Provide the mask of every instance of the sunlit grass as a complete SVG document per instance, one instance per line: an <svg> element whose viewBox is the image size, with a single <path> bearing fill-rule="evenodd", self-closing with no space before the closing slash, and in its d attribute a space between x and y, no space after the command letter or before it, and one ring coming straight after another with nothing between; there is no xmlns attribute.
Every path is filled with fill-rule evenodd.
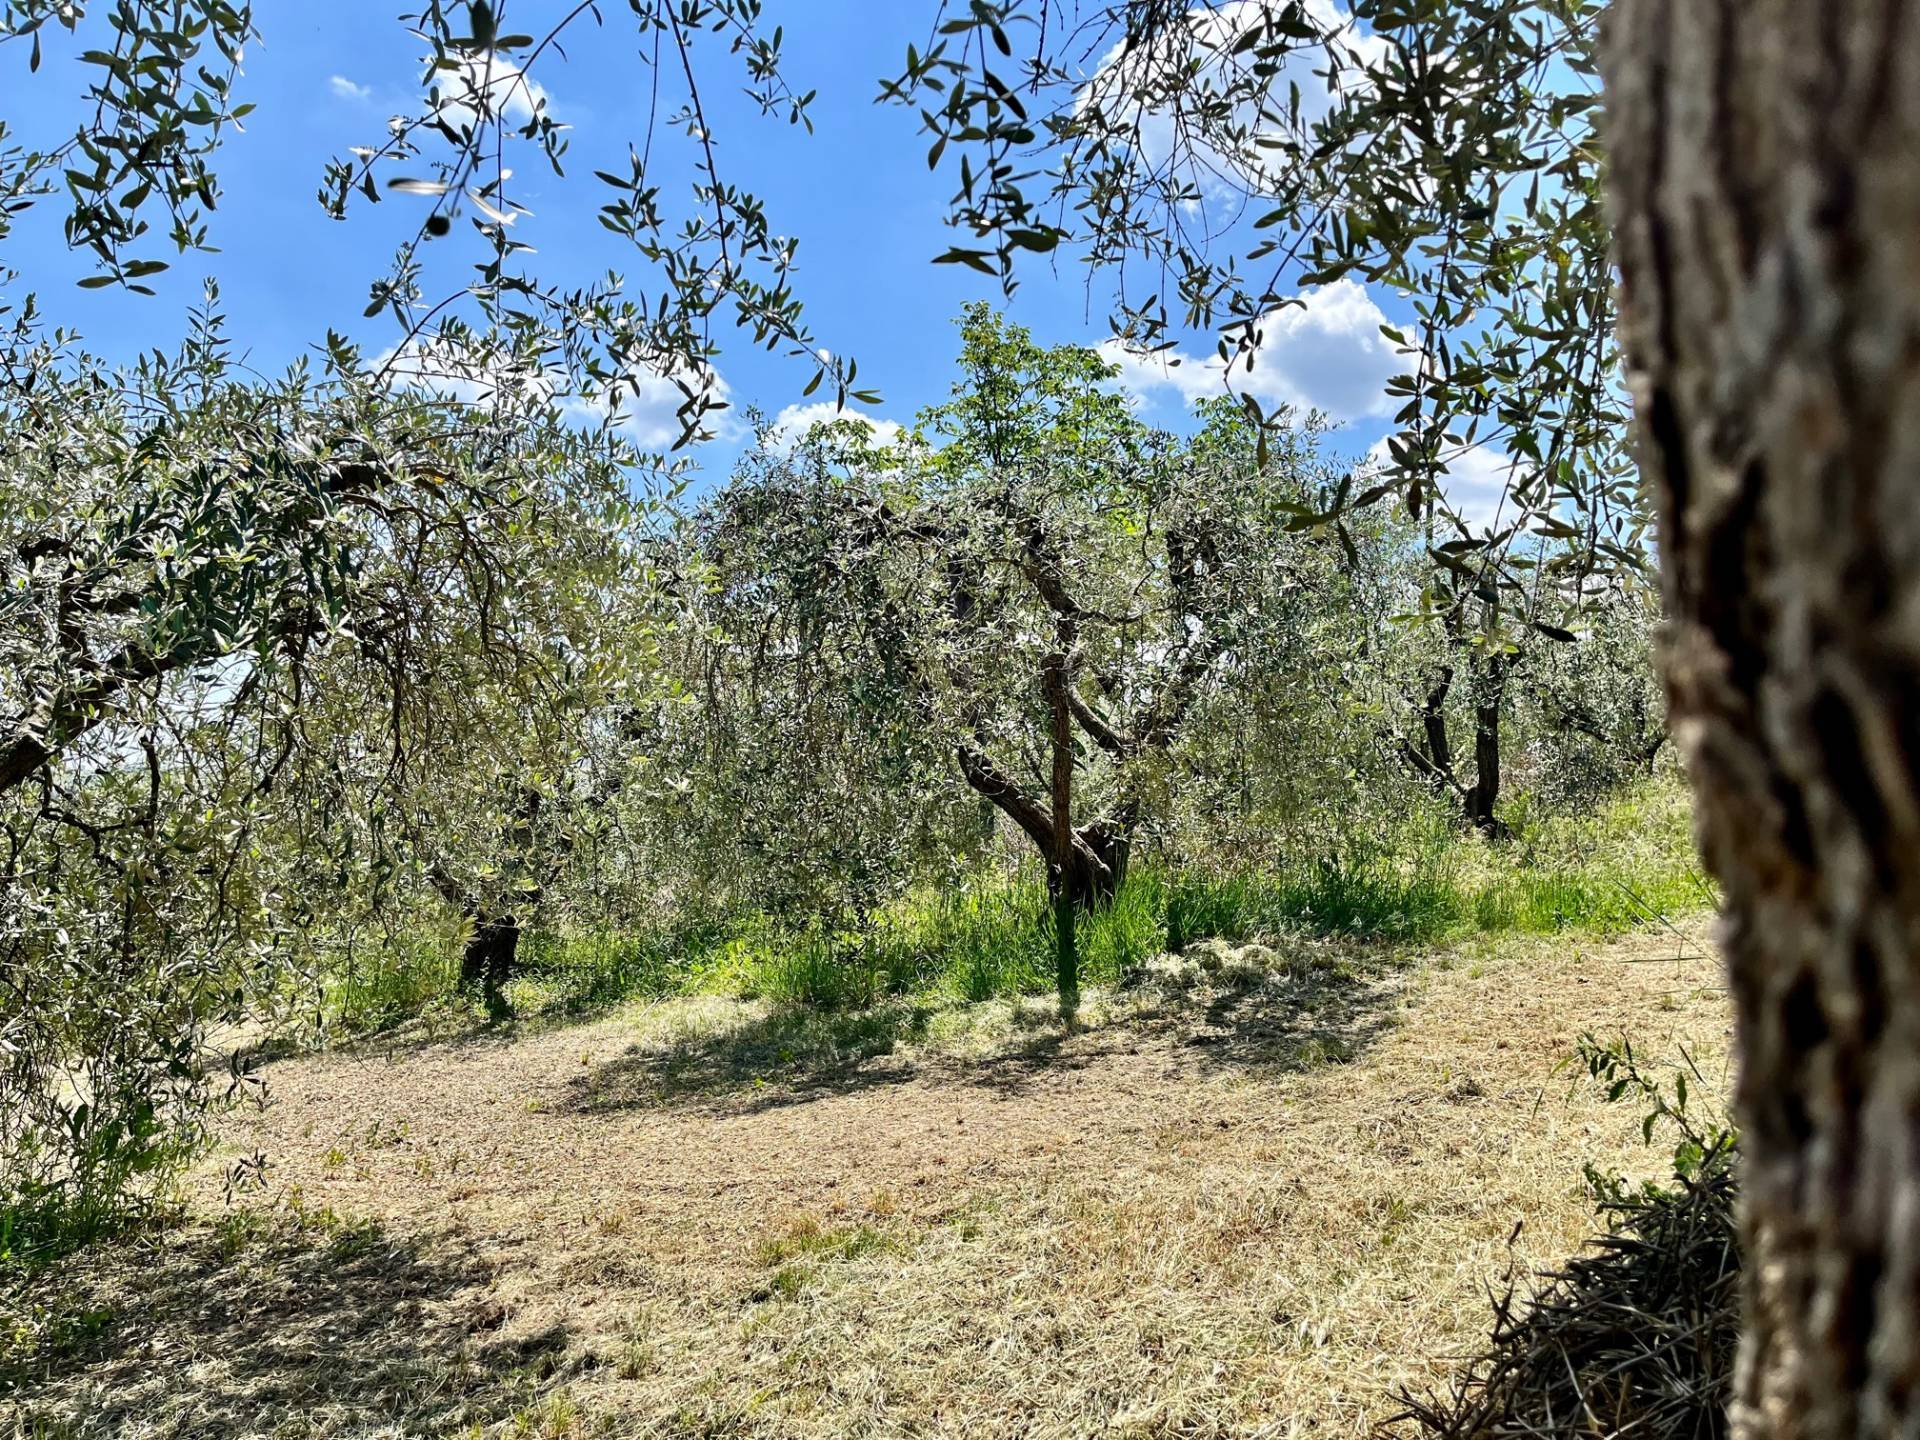
<svg viewBox="0 0 1920 1440"><path fill-rule="evenodd" d="M1714 903L1691 845L1686 795L1666 783L1628 793L1587 816L1533 818L1517 805L1512 839L1492 842L1428 816L1408 819L1395 830L1306 848L1279 865L1137 865L1111 903L1081 918L1077 929L1084 984L1118 984L1156 954L1211 937L1235 942L1300 934L1396 945L1435 945L1476 935L1622 932ZM862 918L791 923L762 913L700 917L639 934L598 927L530 934L521 941L522 972L509 992L522 1016L587 1014L633 997L708 992L769 999L782 1005L823 1010L862 1009L893 995L929 994L969 1002L1046 992L1054 982L1053 917L1037 867L915 888ZM418 1010L453 986L458 950L423 942L391 948L329 991L330 1004L362 1028Z"/></svg>

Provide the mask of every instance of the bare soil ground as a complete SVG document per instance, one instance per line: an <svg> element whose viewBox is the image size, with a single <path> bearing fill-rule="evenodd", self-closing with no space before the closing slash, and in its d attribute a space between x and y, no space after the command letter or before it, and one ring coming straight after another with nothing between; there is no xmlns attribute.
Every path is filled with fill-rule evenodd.
<svg viewBox="0 0 1920 1440"><path fill-rule="evenodd" d="M677 1001L540 1033L365 1048L272 1065L266 1108L234 1116L178 1230L81 1257L4 1302L15 1358L0 1374L0 1434L106 1436L616 1435L621 1436L1360 1436L1394 1413L1396 1389L1435 1382L1486 1326L1485 1287L1572 1254L1593 1229L1581 1166L1657 1174L1632 1107L1603 1105L1565 1066L1581 1031L1631 1035L1640 1050L1672 1056L1685 1043L1710 1075L1725 1065L1727 1008L1698 924L1614 941L1528 941L1395 963L1320 945L1167 966L1134 992L1096 999L1071 1034L1039 1003L801 1018L720 999ZM271 1160L266 1188L228 1207L221 1165L258 1149Z"/></svg>

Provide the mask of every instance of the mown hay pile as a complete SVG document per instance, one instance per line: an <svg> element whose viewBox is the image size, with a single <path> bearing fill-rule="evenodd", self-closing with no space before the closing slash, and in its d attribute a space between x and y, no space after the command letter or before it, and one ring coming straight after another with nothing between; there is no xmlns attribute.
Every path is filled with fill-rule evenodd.
<svg viewBox="0 0 1920 1440"><path fill-rule="evenodd" d="M1727 1404L1738 1329L1740 1259L1734 1221L1736 1185L1724 1159L1667 1192L1614 1196L1602 1206L1613 1224L1592 1249L1553 1275L1534 1299L1517 1301L1512 1286L1497 1302L1490 1347L1460 1372L1446 1395L1409 1396L1397 1433L1465 1440L1579 1436L1584 1440L1715 1440L1728 1434Z"/></svg>

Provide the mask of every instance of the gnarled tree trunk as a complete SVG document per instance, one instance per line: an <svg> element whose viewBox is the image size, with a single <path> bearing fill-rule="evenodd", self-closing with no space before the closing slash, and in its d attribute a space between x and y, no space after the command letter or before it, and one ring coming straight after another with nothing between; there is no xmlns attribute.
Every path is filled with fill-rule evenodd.
<svg viewBox="0 0 1920 1440"><path fill-rule="evenodd" d="M1669 630L1665 660L1673 729L1693 779L1702 852L1724 891L1722 937L1737 1014L1749 1298L1736 1398L1742 1433L1815 1439L1920 1432L1920 0L1615 0L1608 50L1608 150L1640 463L1656 501Z"/></svg>
<svg viewBox="0 0 1920 1440"><path fill-rule="evenodd" d="M1463 822L1493 838L1506 839L1511 832L1495 813L1501 790L1501 717L1512 662L1505 654L1471 660L1469 674L1474 696L1474 779L1471 785L1463 783L1455 769L1446 713L1446 703L1455 674L1452 664L1442 666L1418 709L1423 731L1420 747L1402 739L1400 752L1414 773L1427 780L1438 796L1457 796ZM1449 634L1457 641L1459 626L1449 625Z"/></svg>
<svg viewBox="0 0 1920 1440"><path fill-rule="evenodd" d="M458 984L461 991L480 993L492 1020L503 1020L513 1014L504 991L516 968L518 945L522 932L517 915L488 906L441 865L432 866L428 877L442 898L462 912L469 928L462 953ZM537 894L526 898L537 904Z"/></svg>
<svg viewBox="0 0 1920 1440"><path fill-rule="evenodd" d="M1055 862L1050 871L1059 877L1065 893L1084 909L1096 908L1111 902L1126 878L1133 836L1133 807L1126 807L1120 817L1101 820L1077 827L1074 832L1074 841L1063 863Z"/></svg>

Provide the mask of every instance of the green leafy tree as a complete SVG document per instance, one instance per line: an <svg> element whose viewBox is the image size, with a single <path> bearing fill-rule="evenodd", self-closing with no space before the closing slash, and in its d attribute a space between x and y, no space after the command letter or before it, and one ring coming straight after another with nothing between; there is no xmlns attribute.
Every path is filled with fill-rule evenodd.
<svg viewBox="0 0 1920 1440"><path fill-rule="evenodd" d="M1090 286L1107 286L1116 334L1148 354L1170 351L1180 326L1216 329L1225 390L1258 368L1266 333L1306 287L1356 279L1405 295L1415 320L1385 328L1407 365L1389 387L1398 409L1369 483L1339 494L1331 521L1391 498L1425 533L1431 577L1417 593L1441 656L1417 688L1418 723L1402 751L1478 830L1500 833L1501 731L1513 674L1561 607L1558 594L1600 572L1641 567L1645 518L1625 448L1626 401L1616 343L1593 60L1603 5L1584 0L1408 5L1396 0L1236 0L1057 7L1044 0L999 0L951 13L883 91L883 99L915 106L933 143L928 163L961 168L949 218L967 238L939 258L994 274L1011 290L1022 258L1065 247L1086 259ZM1455 507L1446 475L1476 455L1497 457L1503 491L1491 517L1475 525ZM1448 733L1464 701L1466 744Z"/></svg>
<svg viewBox="0 0 1920 1440"><path fill-rule="evenodd" d="M342 876L371 864L383 875L448 863L455 814L483 830L502 807L484 793L544 716L607 686L613 661L578 616L603 613L606 588L633 575L624 547L631 457L607 439L574 432L533 392L483 410L368 384L353 353L337 348L320 376L300 365L275 383L236 371L211 311L179 354L118 374L23 323L13 333L0 478L0 828L6 835L0 929L4 1208L19 1216L102 1215L193 1148L215 1080L205 1047L213 1027L274 996L310 949L308 930ZM378 830L347 827L350 815L379 816Z"/></svg>
<svg viewBox="0 0 1920 1440"><path fill-rule="evenodd" d="M823 687L884 696L886 752L921 765L931 745L947 774L997 810L1040 856L1056 906L1062 998L1076 995L1075 913L1110 899L1126 873L1148 795L1163 784L1187 720L1245 658L1258 654L1291 606L1307 604L1324 546L1285 539L1307 499L1330 489L1313 424L1262 440L1235 405L1218 406L1192 441L1150 429L1135 418L1102 359L1082 347L1045 347L981 306L967 313L954 395L897 444L875 447L851 422L828 427L793 455L759 455L718 502L701 535L717 556L763 556L739 599L759 611L757 653L791 659Z"/></svg>
<svg viewBox="0 0 1920 1440"><path fill-rule="evenodd" d="M596 712L625 660L597 638L625 630L647 571L632 551L630 485L648 467L609 431L579 432L559 408L571 396L615 415L623 388L660 373L683 385L685 434L699 434L712 397L705 320L724 299L749 311L762 339L808 352L759 208L710 172L697 197L712 219L667 245L657 213L624 230L665 267L714 260L697 286L682 272L659 307L626 302L617 282L564 294L518 272L502 155L524 143L558 166L565 138L518 63L556 42L507 33L495 8L478 0L413 16L427 53L421 113L366 156L356 195L432 201L370 305L403 327L375 363L332 332L283 378L258 378L231 361L212 298L178 354L115 370L91 358L1 271L0 410L7 436L0 466L0 819L9 835L4 908L4 1208L9 1215L99 1218L193 1148L212 1087L204 1045L211 1027L283 992L288 967L326 947L320 918L393 899L411 875L465 917L472 975L497 1005L517 928L572 828ZM10 2L0 6L0 52L46 84L78 82L86 102L65 134L30 105L0 121L0 236L32 205L63 206L68 244L94 261L82 285L145 294L170 254L213 251L219 148L251 108L237 93L243 48L261 37L246 5ZM439 270L420 257L469 212L486 274L429 296ZM725 4L635 12L680 47L715 20L751 26L754 7ZM748 69L772 83L778 45L749 44ZM322 199L343 214L336 166Z"/></svg>
<svg viewBox="0 0 1920 1440"><path fill-rule="evenodd" d="M855 923L915 878L975 852L981 829L940 781L946 758L924 722L911 655L903 641L911 584L888 540L891 514L885 494L844 472L845 459L866 450L864 430L844 421L821 429L797 446L765 424L729 484L702 500L679 526L665 560L682 612L664 657L671 688L635 720L645 756L634 784L646 796L646 841L667 865L720 904L747 904L780 914L818 916Z"/></svg>
<svg viewBox="0 0 1920 1440"><path fill-rule="evenodd" d="M1658 595L1645 585L1630 582L1601 590L1567 616L1567 623L1581 626L1576 644L1538 646L1520 678L1523 703L1539 748L1542 796L1552 805L1578 805L1654 771L1669 751L1665 704L1653 651L1660 612Z"/></svg>

